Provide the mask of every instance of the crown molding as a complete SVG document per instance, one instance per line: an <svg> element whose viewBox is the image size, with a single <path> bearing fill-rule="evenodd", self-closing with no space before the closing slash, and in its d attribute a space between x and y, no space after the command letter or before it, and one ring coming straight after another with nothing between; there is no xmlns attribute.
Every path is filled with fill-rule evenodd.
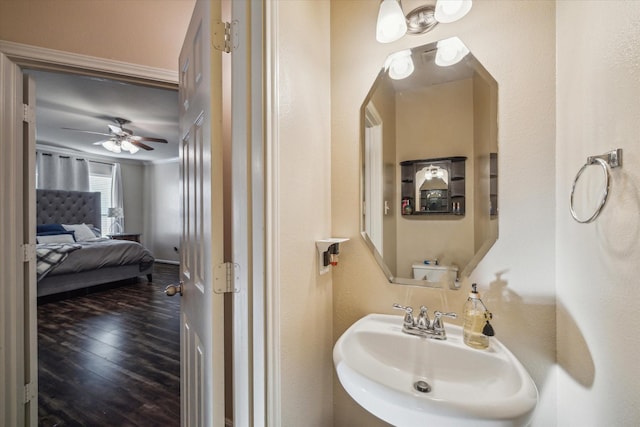
<svg viewBox="0 0 640 427"><path fill-rule="evenodd" d="M141 80L159 83L175 88L178 83L179 76L177 71L170 70L96 57L35 46L8 41L0 40L0 52L4 53L11 60L21 66L30 66L48 70L57 69L73 69L96 73L101 75L112 74L131 78L135 80Z"/></svg>

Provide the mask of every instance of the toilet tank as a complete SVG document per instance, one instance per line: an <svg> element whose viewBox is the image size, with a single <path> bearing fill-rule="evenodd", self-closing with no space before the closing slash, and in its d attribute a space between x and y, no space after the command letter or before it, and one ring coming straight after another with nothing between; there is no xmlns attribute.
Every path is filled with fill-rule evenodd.
<svg viewBox="0 0 640 427"><path fill-rule="evenodd" d="M428 264L416 264L412 264L413 278L419 280L426 280L432 282L440 282L444 279L450 281L454 281L457 276L458 267L452 266Z"/></svg>

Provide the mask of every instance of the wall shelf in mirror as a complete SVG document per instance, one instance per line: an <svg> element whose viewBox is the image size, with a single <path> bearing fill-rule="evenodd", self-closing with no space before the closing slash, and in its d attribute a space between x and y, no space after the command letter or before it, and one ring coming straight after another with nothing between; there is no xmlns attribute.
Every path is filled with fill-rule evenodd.
<svg viewBox="0 0 640 427"><path fill-rule="evenodd" d="M437 215L452 215L465 216L465 165L466 157L462 156L412 160L401 161L401 215L406 216Z"/></svg>

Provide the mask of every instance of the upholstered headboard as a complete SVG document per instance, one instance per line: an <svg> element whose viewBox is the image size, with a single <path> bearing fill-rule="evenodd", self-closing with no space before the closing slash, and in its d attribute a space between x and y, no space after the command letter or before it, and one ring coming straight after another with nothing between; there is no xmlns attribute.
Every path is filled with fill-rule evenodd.
<svg viewBox="0 0 640 427"><path fill-rule="evenodd" d="M99 192L88 192L57 190L36 190L37 212L37 225L58 223L61 224L79 224L83 223L90 224L99 229L101 228L101 204Z"/></svg>

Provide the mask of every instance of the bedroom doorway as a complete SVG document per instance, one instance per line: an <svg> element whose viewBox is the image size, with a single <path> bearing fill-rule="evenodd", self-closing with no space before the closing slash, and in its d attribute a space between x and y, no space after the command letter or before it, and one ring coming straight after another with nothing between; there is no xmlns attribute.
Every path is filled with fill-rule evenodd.
<svg viewBox="0 0 640 427"><path fill-rule="evenodd" d="M248 57L239 57L239 64L234 65L234 84L245 88L240 102L234 102L234 117L243 118L232 124L230 131L239 138L237 148L235 142L229 151L238 149L233 159L234 185L229 189L233 199L234 230L233 259L242 264L237 284L241 289L233 298L234 312L233 357L235 361L233 368L234 388L232 392L224 391L228 402L233 395L233 406L227 413L232 414L239 425L247 425L254 420L258 423L266 419L267 403L272 407L274 400L268 403L265 394L268 373L266 327L266 299L264 252L264 236L261 231L252 234L252 230L262 230L264 218L259 212L265 212L264 192L265 172L257 168L249 178L246 172L264 161L263 134L263 79L262 46L263 4L224 1L227 13L233 9L233 16L241 16L239 28L242 35L239 39L256 47L251 52L251 67L247 62ZM5 53L20 66L71 71L86 70L88 74L100 77L126 76L127 81L136 80L146 83L175 87L177 76L154 70L73 55L27 46L23 47L0 42L0 50ZM20 419L19 401L23 398L16 396L17 386L8 393L15 397L11 410ZM35 356L27 349L16 349L18 355ZM247 91L245 82L251 78L253 91ZM9 304L23 304L14 298L5 300ZM6 329L7 336L12 337L17 332ZM251 20L251 25L242 25L245 18ZM22 214L23 207L14 207L15 211ZM21 425L21 422L10 422L9 425ZM27 249L33 248L34 243L28 243ZM38 388L33 385L25 393ZM16 128L17 124L13 121L9 126ZM246 134L249 128L253 129L251 135ZM251 109L248 105L248 99L252 100ZM8 203L18 199L7 198ZM25 227L27 234L34 232ZM251 274L255 267L257 274ZM249 27L253 31L249 37ZM36 425L32 419L29 424Z"/></svg>
<svg viewBox="0 0 640 427"><path fill-rule="evenodd" d="M176 264L156 264L150 284L143 277L136 283L122 283L122 287L102 286L92 287L90 293L81 288L63 296L39 297L38 314L38 380L39 425L43 427L58 425L113 425L153 423L157 425L176 426L180 424L180 359L180 299L168 299L163 292L166 285L177 283L179 274L178 253L172 249L180 247L180 228L174 218L180 214L168 208L179 204L178 131L169 132L156 118L143 119L140 112L131 116L117 105L119 98L129 102L125 111L146 110L130 98L144 98L155 103L155 111L167 115L166 109L159 108L159 102L169 97L177 118L177 94L175 89L149 88L108 79L66 74L27 70L28 74L35 77L42 105L84 105L84 112L74 110L69 124L69 111L63 111L60 117L52 117L51 111L36 108L36 123L46 123L49 129L40 129L39 136L50 144L37 146L38 152L86 159L89 164L90 191L95 191L95 174L111 199L112 169L116 163L121 168L124 191L124 228L119 232L126 232L152 251L158 260ZM127 127L136 133L168 138L175 151L142 163L134 159L109 158L100 154L72 150L73 146L67 138L78 135L86 139L75 142L95 147L86 137L102 140L105 136L68 131L60 144L53 139L63 126L102 132L108 132L108 125L93 125L92 120L103 121L97 111L116 111L133 119ZM100 228L103 235L114 233L103 196ZM86 100L91 98L102 99L102 105L93 109ZM73 99L61 99L64 89L73 94ZM159 129L144 128L147 122L154 122ZM50 96L55 96L58 102L54 104ZM93 116L85 120L84 114ZM161 234L154 231L161 227ZM170 91L175 95L165 96Z"/></svg>
<svg viewBox="0 0 640 427"><path fill-rule="evenodd" d="M25 333L25 344L21 347L25 349L25 354L29 354L33 358L32 367L30 370L28 366L25 366L24 374L22 374L16 375L16 378L10 378L7 382L3 381L7 390L12 383L18 383L22 382L30 385L25 390L25 395L30 396L29 401L28 399L25 413L19 413L22 411L15 411L17 404L24 398L20 396L16 396L12 398L15 405L9 410L8 405L6 411L2 411L4 412L3 416L10 417L5 419L10 421L5 422L8 425L38 425L37 405L33 404L33 403L37 402L37 397L34 393L38 390L37 373L37 353L29 351L29 348L34 348L36 347L34 339L35 333L35 322L33 322L34 327L31 333ZM16 209L19 207L25 210L25 235L28 235L32 224L35 231L35 219L34 214L27 214L27 212L34 212L33 207L29 207L21 202L17 203L8 203L7 208L11 205ZM29 168L28 164L34 161L32 156L35 154L35 148L27 150L19 156L21 166L23 157L24 159L26 168ZM174 305L179 305L179 300L170 300L162 293L161 297L163 303L169 302ZM164 82L160 82L157 84L163 87L168 87L172 90L176 91L177 85ZM163 286L169 282L162 280L162 273L153 281L159 281L159 286ZM35 190L35 183L31 179L29 192L24 192L24 194L32 194ZM18 330L7 331L3 330L3 336L8 337L18 332ZM13 295L4 299L9 306L11 306L11 301L15 299L15 295ZM55 404L58 405L64 400L64 396L60 401L61 396L57 396ZM9 397L10 393L15 395L15 391L19 388L15 387L5 395ZM72 407L78 402L72 401L68 402L68 408ZM174 270L171 282L175 283L173 276L177 276L177 272ZM176 323L175 326L178 331L179 318L175 318ZM154 397L147 392L146 396L151 401ZM179 349L174 355L179 362ZM177 416L177 426L179 423L179 409L178 407ZM47 69L46 64L41 64L41 69ZM173 337L179 337L179 333L177 330ZM4 126L7 123L3 122L3 126L5 129L9 129L9 126ZM124 293L122 289L119 290L121 298ZM3 379L7 378L6 373L3 371ZM5 201L12 200L9 196L4 199ZM177 389L177 394L179 394L179 381L177 381L178 386ZM72 71L77 72L77 68L74 67ZM146 286L144 280L140 285ZM155 369L159 371L163 368L159 367ZM17 369L18 373L22 372L22 369ZM21 311L17 310L16 313L17 316ZM17 319L16 324L22 323ZM177 397L172 396L173 400L175 401ZM32 69L32 65L29 65L28 69ZM109 73L109 77L113 77L113 74ZM27 173L24 177L32 175ZM35 296L33 299L35 307ZM35 313L33 313L33 317L35 320ZM44 422L39 425L46 425ZM23 375L24 375L23 379L19 379ZM82 375L76 375L76 377L80 377ZM113 406L117 408L117 403ZM19 319L22 315L15 318ZM11 127L15 125L12 122ZM10 163L9 158L7 158L9 164ZM5 312L9 312L9 310L5 310ZM22 419L24 423L19 421ZM148 83L147 79L144 81ZM15 229L15 222L13 226ZM87 385L90 386L91 382ZM91 69L91 66L87 67ZM22 174L16 174L17 176ZM35 245L33 245L33 246L35 250ZM3 292L3 296L6 296ZM27 298L25 295L25 301ZM60 319L59 315L57 319ZM167 425L164 422L163 425ZM95 382L93 384L95 387ZM33 271L35 271L34 267Z"/></svg>

